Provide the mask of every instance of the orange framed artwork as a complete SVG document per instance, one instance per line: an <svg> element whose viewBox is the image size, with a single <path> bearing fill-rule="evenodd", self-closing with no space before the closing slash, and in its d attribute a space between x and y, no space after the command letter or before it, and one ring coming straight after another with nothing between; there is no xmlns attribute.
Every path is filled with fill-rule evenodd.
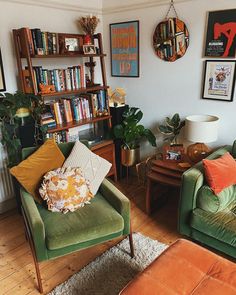
<svg viewBox="0 0 236 295"><path fill-rule="evenodd" d="M139 21L130 21L126 22L110 24L110 39L111 61L111 75L117 77L139 77Z"/></svg>

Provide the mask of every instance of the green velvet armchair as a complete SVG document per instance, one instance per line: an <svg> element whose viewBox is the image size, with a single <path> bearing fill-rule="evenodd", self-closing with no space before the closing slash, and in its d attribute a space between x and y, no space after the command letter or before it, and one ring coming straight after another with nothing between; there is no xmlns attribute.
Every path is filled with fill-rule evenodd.
<svg viewBox="0 0 236 295"><path fill-rule="evenodd" d="M23 215L27 238L29 242L34 260L38 282L39 291L42 293L43 289L39 267L39 262L53 259L83 249L123 236L129 236L130 247L131 251L131 258L134 254L131 228L130 225L130 202L113 184L106 179L104 179L95 198L92 199L91 204L84 207L74 212L70 212L66 214L60 213L54 213L48 210L42 205L36 204L31 195L21 188L22 213ZM73 143L58 144L65 157L68 156L73 146ZM37 149L35 148L25 148L22 152L23 160L31 154Z"/></svg>
<svg viewBox="0 0 236 295"><path fill-rule="evenodd" d="M235 185L225 189L219 196L215 196L206 183L202 162L200 162L188 170L183 174L182 181L181 194L179 208L179 222L178 227L180 233L193 239L225 253L235 258L236 258L236 209L236 187ZM217 150L210 155L207 159L215 159L221 156L227 152L230 152L235 159L236 155L236 140L232 146L225 146Z"/></svg>

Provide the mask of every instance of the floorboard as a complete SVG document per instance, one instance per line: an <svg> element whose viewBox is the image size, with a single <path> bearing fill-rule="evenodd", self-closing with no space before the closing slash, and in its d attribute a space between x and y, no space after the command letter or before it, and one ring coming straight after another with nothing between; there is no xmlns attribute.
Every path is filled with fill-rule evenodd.
<svg viewBox="0 0 236 295"><path fill-rule="evenodd" d="M24 295L28 294L33 295L38 294L34 266L33 261L28 244L25 239L22 217L14 210L0 215L0 294L9 295ZM131 201L132 226L134 232L138 232L164 243L169 244L181 236L177 233L177 220L178 192L171 191L167 202L162 208L155 210L150 217L145 212L145 189L142 185L137 185L137 178L130 178L127 184L125 180L116 184L120 188ZM83 267L114 245L118 240L99 245L49 262L44 262L40 264L41 272L45 294L77 272Z"/></svg>

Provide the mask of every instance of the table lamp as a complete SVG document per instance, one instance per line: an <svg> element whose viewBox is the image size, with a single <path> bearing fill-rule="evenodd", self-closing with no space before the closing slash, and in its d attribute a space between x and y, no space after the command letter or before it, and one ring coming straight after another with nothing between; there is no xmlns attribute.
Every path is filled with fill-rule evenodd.
<svg viewBox="0 0 236 295"><path fill-rule="evenodd" d="M215 116L207 115L193 115L186 117L185 123L185 137L188 141L195 142L194 144L190 145L187 149L187 155L191 161L195 163L202 160L204 158L212 151L205 143L213 142L217 140L218 132L218 124L219 118Z"/></svg>

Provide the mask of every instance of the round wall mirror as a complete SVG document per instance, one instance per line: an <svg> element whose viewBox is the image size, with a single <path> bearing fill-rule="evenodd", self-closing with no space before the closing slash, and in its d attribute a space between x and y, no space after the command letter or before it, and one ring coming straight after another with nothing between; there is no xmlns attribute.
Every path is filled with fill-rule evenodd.
<svg viewBox="0 0 236 295"><path fill-rule="evenodd" d="M182 57L186 52L189 45L189 33L187 28L184 22L177 18L168 18L157 25L153 37L153 43L154 49L156 53L159 58L165 61L173 62Z"/></svg>

